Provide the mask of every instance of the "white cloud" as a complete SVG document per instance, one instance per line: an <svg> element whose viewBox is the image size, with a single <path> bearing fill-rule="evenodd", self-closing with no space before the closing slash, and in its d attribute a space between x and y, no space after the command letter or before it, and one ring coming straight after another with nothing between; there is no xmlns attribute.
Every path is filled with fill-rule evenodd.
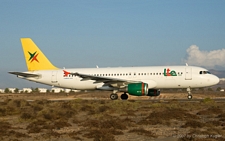
<svg viewBox="0 0 225 141"><path fill-rule="evenodd" d="M185 61L189 64L191 65L202 66L212 69L221 68L225 68L225 49L216 50L208 51L203 51L199 50L199 47L195 45L191 45L186 51L187 51L187 59Z"/></svg>

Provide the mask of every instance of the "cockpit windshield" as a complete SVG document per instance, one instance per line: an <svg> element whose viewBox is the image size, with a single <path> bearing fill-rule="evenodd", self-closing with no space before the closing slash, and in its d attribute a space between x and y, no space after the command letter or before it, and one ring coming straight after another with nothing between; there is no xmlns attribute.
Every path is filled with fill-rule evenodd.
<svg viewBox="0 0 225 141"><path fill-rule="evenodd" d="M200 71L199 74L212 74L208 71Z"/></svg>

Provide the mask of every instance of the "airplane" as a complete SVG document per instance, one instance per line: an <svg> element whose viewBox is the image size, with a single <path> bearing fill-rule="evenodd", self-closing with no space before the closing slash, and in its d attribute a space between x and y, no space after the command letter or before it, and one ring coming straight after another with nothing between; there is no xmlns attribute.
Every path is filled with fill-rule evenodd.
<svg viewBox="0 0 225 141"><path fill-rule="evenodd" d="M29 38L21 38L21 41L26 63L28 71L22 72L7 72L13 74L20 78L48 85L55 87L67 88L77 90L98 90L113 91L109 98L112 100L118 99L118 92L122 92L120 98L123 100L128 100L128 95L139 96L160 96L160 89L176 88L180 89L183 88L187 89L188 96L186 97L191 100L192 98L191 88L198 88L207 87L215 85L219 82L219 78L211 73L206 69L201 67L185 65L186 66L156 66L134 67L124 67L102 68L97 67L95 68L81 68L61 69L54 66L43 53L33 41Z"/></svg>

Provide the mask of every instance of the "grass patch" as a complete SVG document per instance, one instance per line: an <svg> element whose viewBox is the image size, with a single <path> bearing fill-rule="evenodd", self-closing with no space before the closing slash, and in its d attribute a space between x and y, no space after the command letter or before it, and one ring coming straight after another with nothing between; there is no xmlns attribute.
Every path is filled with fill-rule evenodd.
<svg viewBox="0 0 225 141"><path fill-rule="evenodd" d="M150 131L143 129L145 128L138 127L140 128L135 128L128 131L130 133L135 133L139 135L142 135L155 138L157 137L155 134Z"/></svg>
<svg viewBox="0 0 225 141"><path fill-rule="evenodd" d="M222 113L223 112L222 109L221 109L217 107L211 107L205 110L202 110L197 113L197 115L214 115L212 114L217 115L218 115Z"/></svg>
<svg viewBox="0 0 225 141"><path fill-rule="evenodd" d="M105 128L109 129L110 128L122 130L127 129L126 125L123 121L122 123L122 120L118 118L112 118L103 120L90 119L86 121L81 123L80 125L85 126L83 127L96 128L101 128L99 129Z"/></svg>
<svg viewBox="0 0 225 141"><path fill-rule="evenodd" d="M115 134L121 133L112 129L93 129L95 130L90 130L89 133L84 134L83 136L89 138L94 138L93 141L115 141L114 133Z"/></svg>
<svg viewBox="0 0 225 141"><path fill-rule="evenodd" d="M185 124L180 127L185 128L190 127L193 128L201 128L205 126L206 126L206 124L195 120L188 120Z"/></svg>
<svg viewBox="0 0 225 141"><path fill-rule="evenodd" d="M4 138L8 138L9 136L11 137L20 138L25 137L29 137L27 134L14 131L11 124L9 122L1 121L0 122L0 139L4 140Z"/></svg>
<svg viewBox="0 0 225 141"><path fill-rule="evenodd" d="M170 120L172 119L181 120L185 120L190 118L193 119L197 119L199 118L195 115L189 113L185 110L178 108L180 109L173 109L175 108L171 109L167 108L166 109L157 111L154 111L151 113L144 119L139 122L139 124L145 125L146 124L154 125L161 124L165 124L169 126L171 124Z"/></svg>
<svg viewBox="0 0 225 141"><path fill-rule="evenodd" d="M211 104L216 102L212 99L210 98L205 98L205 100L204 98L202 102L206 104Z"/></svg>

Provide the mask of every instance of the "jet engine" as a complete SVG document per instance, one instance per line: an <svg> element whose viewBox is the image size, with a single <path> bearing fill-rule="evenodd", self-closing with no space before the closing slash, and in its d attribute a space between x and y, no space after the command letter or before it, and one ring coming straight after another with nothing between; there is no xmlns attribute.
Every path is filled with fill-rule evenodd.
<svg viewBox="0 0 225 141"><path fill-rule="evenodd" d="M119 91L123 91L129 93L130 95L139 96L143 96L148 94L148 84L146 83L131 83L126 87L127 88L122 90L122 89Z"/></svg>
<svg viewBox="0 0 225 141"><path fill-rule="evenodd" d="M139 96L159 96L160 94L160 90L154 89L148 89L148 84L146 83L130 83L126 88L120 89L120 91L126 92L130 94L130 95Z"/></svg>

